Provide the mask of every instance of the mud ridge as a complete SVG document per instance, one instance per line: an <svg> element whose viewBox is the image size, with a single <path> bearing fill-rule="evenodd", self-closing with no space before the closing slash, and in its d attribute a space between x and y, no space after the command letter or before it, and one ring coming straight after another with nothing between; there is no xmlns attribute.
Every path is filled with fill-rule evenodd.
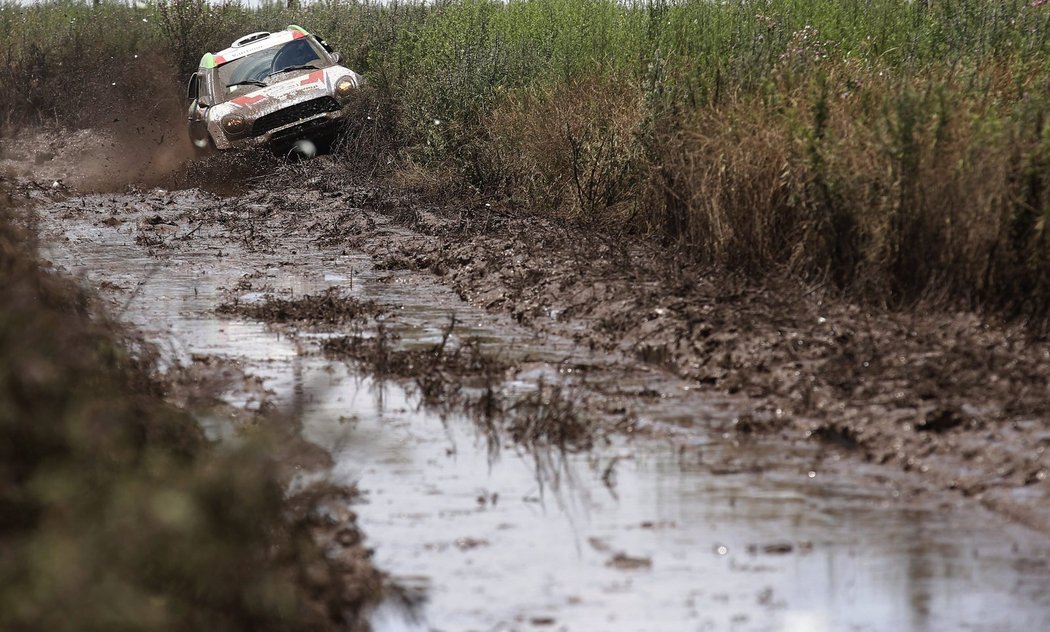
<svg viewBox="0 0 1050 632"><path fill-rule="evenodd" d="M455 410L465 412L486 433L492 453L498 452L502 435L506 434L514 443L532 448L552 447L562 450L585 450L593 445L599 424L583 412L584 406L570 397L565 386L540 382L537 389L518 396L509 396L500 386L516 369L486 354L476 340L467 339L461 343L449 343L449 336L454 328L450 326L441 342L423 349L391 348L391 336L382 329L372 336L346 336L325 341L322 346L326 355L352 360L380 378L389 376L409 381L416 386L425 404L445 412Z"/></svg>
<svg viewBox="0 0 1050 632"><path fill-rule="evenodd" d="M320 341L320 349L327 357L350 362L381 381L391 379L414 388L423 405L442 414L465 413L475 422L488 440L491 454L497 455L504 438L529 449L585 450L592 445L600 425L568 391L563 385L540 383L535 391L508 394L503 384L521 370L519 364L486 351L478 340L458 335L454 316L446 325L438 342L427 345L404 346L398 331L405 328L392 313L394 308L341 296L335 287L319 294L290 299L271 296L253 303L227 302L216 308L219 314L256 320L277 326L285 325L287 335L296 336L298 328L325 329L333 335ZM244 279L238 289L251 290L251 280Z"/></svg>
<svg viewBox="0 0 1050 632"><path fill-rule="evenodd" d="M1020 325L997 323L969 313L946 313L927 310L887 311L844 301L829 292L785 278L759 286L720 271L705 268L647 241L476 204L467 207L422 205L394 192L366 208L412 230L399 235L348 236L348 241L372 254L385 267L429 270L473 304L504 313L539 331L568 336L593 347L618 350L691 381L710 393L732 397L739 413L727 429L743 438L754 436L823 443L854 458L901 468L928 486L953 489L1044 530L1050 530L1048 513L1009 499L1016 489L1025 488L1024 497L1046 497L1050 467L1050 397L1050 342Z"/></svg>
<svg viewBox="0 0 1050 632"><path fill-rule="evenodd" d="M247 303L240 302L236 299L218 306L215 310L220 314L233 315L269 323L290 323L295 322L328 325L361 323L380 314L386 310L372 301L360 301L351 297L342 296L337 288L332 288L322 293L291 299L276 297L270 297L262 301Z"/></svg>

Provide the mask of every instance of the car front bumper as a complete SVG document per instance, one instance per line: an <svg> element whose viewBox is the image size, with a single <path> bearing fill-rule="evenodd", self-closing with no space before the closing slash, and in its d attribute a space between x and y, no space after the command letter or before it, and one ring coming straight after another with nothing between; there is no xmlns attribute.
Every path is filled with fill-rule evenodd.
<svg viewBox="0 0 1050 632"><path fill-rule="evenodd" d="M339 110L315 114L269 130L261 134L237 139L230 139L223 134L223 139L216 139L216 145L221 149L237 149L268 146L277 147L285 145L290 145L301 139L329 135L335 132L344 119L346 114L345 110Z"/></svg>

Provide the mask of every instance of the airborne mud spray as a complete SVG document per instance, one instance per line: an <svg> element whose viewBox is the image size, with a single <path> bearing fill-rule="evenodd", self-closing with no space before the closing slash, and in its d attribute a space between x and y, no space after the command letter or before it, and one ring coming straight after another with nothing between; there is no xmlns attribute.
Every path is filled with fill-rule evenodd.
<svg viewBox="0 0 1050 632"><path fill-rule="evenodd" d="M5 170L19 177L40 182L58 183L82 191L118 191L131 184L146 186L170 186L175 183L174 177L195 155L193 145L182 131L183 125L175 105L159 105L152 111L136 111L131 107L116 108L110 122L90 129L25 131L17 136L0 139L0 162Z"/></svg>
<svg viewBox="0 0 1050 632"><path fill-rule="evenodd" d="M424 623L384 606L372 620L377 632L408 629L729 630L831 630L1034 629L1050 627L1050 545L1046 538L899 468L865 463L834 441L791 441L761 429L778 418L741 415L748 393L726 396L659 367L668 354L637 357L587 332L595 323L571 320L587 305L566 306L541 280L555 279L559 288L585 282L607 328L620 327L634 307L605 298L625 275L598 270L609 253L588 245L590 268L552 233L578 245L586 239L533 221L463 208L425 208L406 193L356 185L325 159L281 167L265 184L249 176L226 198L196 190L140 190L42 200L38 208L51 259L101 290L128 320L180 361L239 367L254 386L221 394L232 407L294 411L303 437L326 451L333 483L357 482L367 502L353 506L377 565L391 576ZM557 418L588 424L594 448L562 450L538 422ZM450 392L468 404L490 397L495 410L521 412L492 416L488 428L467 408L440 405ZM648 293L651 329L667 314L662 294ZM206 427L215 437L237 432L231 421L212 417ZM939 428L906 431L948 439L965 428ZM217 163L206 160L178 173L181 179ZM710 336L748 338L727 326ZM632 274L641 274L644 261L632 253ZM1039 483L1013 488L1034 496ZM499 361L480 362L477 352Z"/></svg>
<svg viewBox="0 0 1050 632"><path fill-rule="evenodd" d="M198 187L224 194L241 190L252 177L272 172L284 160L263 149L229 153L222 156L195 148L185 131L185 115L177 103L159 103L142 112L130 107L118 108L109 123L75 131L46 129L25 130L14 136L0 137L0 170L16 178L60 189L71 188L83 193L122 191L128 187L172 189ZM313 158L317 153L316 147L305 144L294 148L294 157Z"/></svg>

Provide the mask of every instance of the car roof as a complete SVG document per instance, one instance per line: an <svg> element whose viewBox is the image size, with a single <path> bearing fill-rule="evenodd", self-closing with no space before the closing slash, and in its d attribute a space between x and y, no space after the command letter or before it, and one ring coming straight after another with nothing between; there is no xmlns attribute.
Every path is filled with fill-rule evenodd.
<svg viewBox="0 0 1050 632"><path fill-rule="evenodd" d="M298 25L289 25L286 29L272 33L263 32L253 33L238 39L229 47L215 54L205 53L200 62L200 68L205 69L215 68L224 64L267 48L305 37L310 33Z"/></svg>

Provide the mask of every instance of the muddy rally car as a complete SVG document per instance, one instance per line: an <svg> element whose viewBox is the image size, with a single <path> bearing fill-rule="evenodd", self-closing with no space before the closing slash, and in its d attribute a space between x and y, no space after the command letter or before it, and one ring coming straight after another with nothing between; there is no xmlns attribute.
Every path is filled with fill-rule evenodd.
<svg viewBox="0 0 1050 632"><path fill-rule="evenodd" d="M202 57L198 71L191 76L187 89L190 138L198 148L223 150L255 146L267 146L278 152L286 150L303 139L323 143L332 139L346 113L346 106L361 83L361 76L339 64L340 56L321 38L296 25L291 25L282 31L253 33L237 40L228 48L214 54L208 53Z"/></svg>

